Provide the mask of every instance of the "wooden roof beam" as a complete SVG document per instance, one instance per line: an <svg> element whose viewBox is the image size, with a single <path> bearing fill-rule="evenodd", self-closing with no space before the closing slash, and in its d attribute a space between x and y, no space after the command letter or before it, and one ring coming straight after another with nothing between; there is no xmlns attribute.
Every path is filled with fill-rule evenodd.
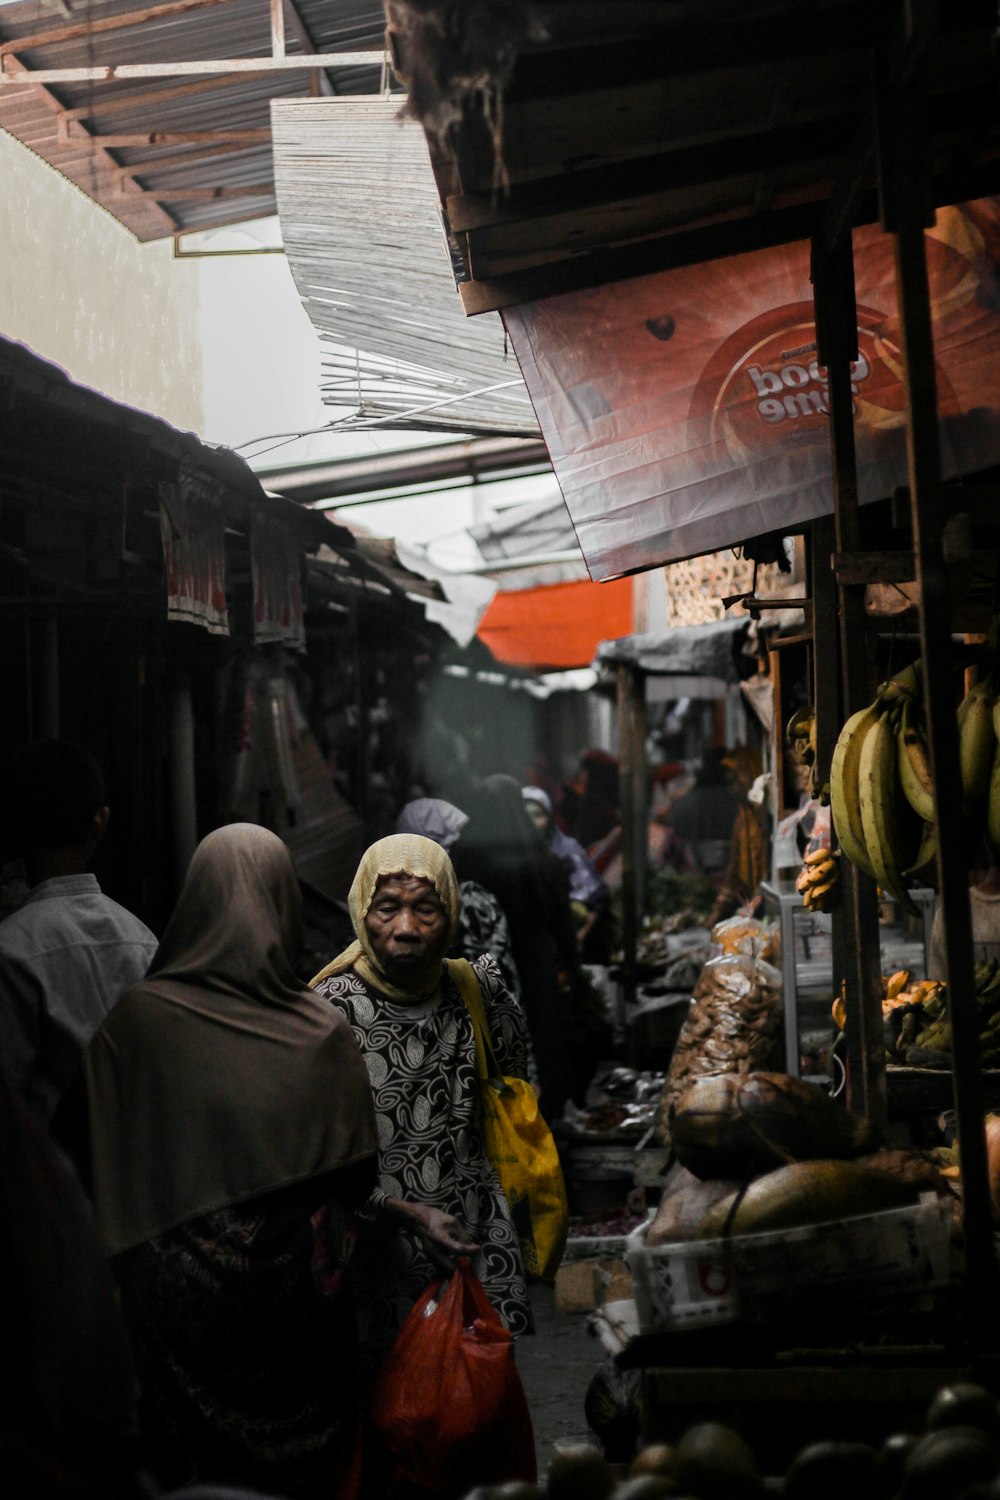
<svg viewBox="0 0 1000 1500"><path fill-rule="evenodd" d="M115 172L123 171L122 166L100 142L98 138L81 126L84 136L92 144L95 157L108 169ZM66 112L60 100L47 87L35 84L36 93L61 121ZM175 233L180 227L178 220L158 204L155 210L161 215L165 229L171 234ZM4 67L28 71L15 55L11 53L4 58Z"/></svg>
<svg viewBox="0 0 1000 1500"><path fill-rule="evenodd" d="M453 233L473 232L483 228L549 217L643 197L651 197L683 187L728 179L782 165L803 163L839 154L847 125L842 116L800 125L758 132L745 137L705 143L598 167L516 183L506 198L487 191L471 191L446 198L447 223Z"/></svg>
<svg viewBox="0 0 1000 1500"><path fill-rule="evenodd" d="M123 175L120 186L114 183L104 190L106 196L116 196L126 201L138 198L151 200L157 203L214 202L253 197L274 199L274 180L253 184L211 187L164 187L147 189L128 186L138 176L150 176L151 168L133 167L127 177Z"/></svg>
<svg viewBox="0 0 1000 1500"><path fill-rule="evenodd" d="M66 83L111 82L179 77L200 77L208 75L269 75L283 72L346 67L382 67L382 52L358 52L299 54L292 56L193 60L159 63L113 64L28 70L28 80L20 73L7 71L9 55L0 60L0 83L22 83L29 81L45 85Z"/></svg>
<svg viewBox="0 0 1000 1500"><path fill-rule="evenodd" d="M121 167L116 175L116 180L124 180L149 177L161 173L183 169L207 160L214 160L242 151L259 149L259 145L268 143L229 143L198 148L185 153L133 163L126 167Z"/></svg>
<svg viewBox="0 0 1000 1500"><path fill-rule="evenodd" d="M697 229L653 236L584 255L570 257L488 279L484 278L463 283L458 288L466 315L498 310L553 296L701 262L809 239L822 219L823 202L807 202ZM935 179L931 191L938 207L1000 193L1000 155L964 173ZM854 224L872 223L878 220L878 202L872 189L856 205Z"/></svg>
<svg viewBox="0 0 1000 1500"><path fill-rule="evenodd" d="M85 104L64 109L63 114L68 121L91 119L106 113L128 113L155 102L158 106L185 98L255 81L265 75L223 75L194 80L159 89L113 90L94 96Z"/></svg>
<svg viewBox="0 0 1000 1500"><path fill-rule="evenodd" d="M98 140L105 148L142 148L194 144L214 145L220 148L240 146L245 147L270 144L272 137L271 128L253 129L127 132L91 133L78 121L60 116L58 122L58 138L63 144L81 140Z"/></svg>
<svg viewBox="0 0 1000 1500"><path fill-rule="evenodd" d="M90 17L82 22L71 23L16 37L0 44L0 56L13 52L24 52L41 47L125 29L226 2L226 0L167 0L167 2L118 15L98 18Z"/></svg>

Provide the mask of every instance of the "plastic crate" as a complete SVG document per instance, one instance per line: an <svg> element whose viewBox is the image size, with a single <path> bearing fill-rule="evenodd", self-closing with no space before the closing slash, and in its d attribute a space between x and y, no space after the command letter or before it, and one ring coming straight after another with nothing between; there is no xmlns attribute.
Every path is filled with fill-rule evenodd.
<svg viewBox="0 0 1000 1500"><path fill-rule="evenodd" d="M914 1206L776 1232L646 1247L647 1223L628 1236L626 1253L641 1331L748 1320L757 1321L814 1306L817 1294L836 1299L838 1306L860 1307L903 1299L948 1283L950 1276L951 1208L937 1194L927 1193Z"/></svg>

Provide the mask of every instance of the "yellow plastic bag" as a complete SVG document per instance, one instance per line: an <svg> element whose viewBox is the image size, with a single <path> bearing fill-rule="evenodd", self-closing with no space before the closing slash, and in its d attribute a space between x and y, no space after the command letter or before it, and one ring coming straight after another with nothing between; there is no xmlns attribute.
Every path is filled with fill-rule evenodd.
<svg viewBox="0 0 1000 1500"><path fill-rule="evenodd" d="M553 1280L564 1251L568 1224L567 1195L555 1140L540 1112L534 1090L526 1080L501 1075L490 1042L484 1004L478 981L470 964L459 959L448 964L470 1013L474 1029L481 1104L481 1125L485 1150L499 1177L519 1237L526 1273L545 1280Z"/></svg>

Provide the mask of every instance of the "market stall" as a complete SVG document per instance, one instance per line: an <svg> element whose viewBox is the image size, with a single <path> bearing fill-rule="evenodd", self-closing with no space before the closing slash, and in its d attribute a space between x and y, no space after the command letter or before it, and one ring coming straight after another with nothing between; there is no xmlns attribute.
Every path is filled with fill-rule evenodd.
<svg viewBox="0 0 1000 1500"><path fill-rule="evenodd" d="M662 21L663 35L604 37L602 45L569 49L560 27L495 78L506 134L465 118L449 136L424 117L467 311L501 309L594 576L608 577L764 534L795 530L811 535L807 644L821 788L845 720L871 703L878 677L865 586L913 583L937 844L934 865L943 913L950 1071L962 1185L961 1255L936 1202L936 1187L925 1222L918 1201L901 1206L916 1277L874 1284L855 1240L839 1247L848 1269L826 1304L807 1273L818 1255L810 1222L777 1226L768 1360L751 1366L736 1351L750 1330L755 1349L767 1344L763 1270L744 1259L742 1241L769 1236L726 1233L721 1265L695 1253L692 1286L702 1274L740 1290L719 1319L734 1335L686 1322L683 1301L668 1297L657 1344L632 1350L642 1369L648 1429L662 1432L709 1370L708 1386L745 1406L766 1390L785 1401L797 1389L826 1434L843 1433L845 1389L875 1391L916 1410L947 1371L978 1369L986 1379L995 1345L996 1271L993 1250L953 673L955 634L976 628L963 618L967 576L955 565L993 542L987 508L968 493L973 476L989 481L997 457L993 358L995 332L995 112L976 82L993 65L992 21L968 8L830 7L793 16L784 5L739 9L720 29L709 6L692 5ZM841 1104L883 1134L889 1123L878 887L892 887L842 856L843 903L832 919L832 974L843 976L847 1087ZM858 1320L778 1316L808 1286L818 1312L857 1305ZM645 735L640 703L622 682L623 746ZM871 1262L897 1265L886 1249L888 1196L872 1216ZM861 1196L818 1197L830 1226L859 1217ZM420 80L426 59L395 38L404 77ZM636 822L635 766L623 756L629 822ZM489 198L498 171L512 184L510 198ZM976 119L960 144L952 133L959 115ZM663 1288L683 1286L659 1254ZM821 131L810 111L819 99L828 115Z"/></svg>

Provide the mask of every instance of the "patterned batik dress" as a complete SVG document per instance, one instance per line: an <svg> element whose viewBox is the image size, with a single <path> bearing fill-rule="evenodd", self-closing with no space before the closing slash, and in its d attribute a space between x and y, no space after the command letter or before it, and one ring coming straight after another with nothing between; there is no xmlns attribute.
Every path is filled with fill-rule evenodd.
<svg viewBox="0 0 1000 1500"><path fill-rule="evenodd" d="M415 1235L381 1210L387 1197L423 1202L456 1216L481 1248L472 1263L496 1310L513 1334L533 1331L519 1242L499 1181L483 1150L479 1126L474 1039L469 1012L453 983L446 977L435 1000L408 1005L396 1004L350 970L322 980L316 989L344 1012L364 1053L375 1098L379 1144L378 1185L363 1211L353 1270L364 1362L371 1368L383 1357L417 1296L442 1273ZM497 965L487 953L473 964L482 991L495 1055L502 1072L525 1078L526 1028L520 1006L505 988Z"/></svg>

